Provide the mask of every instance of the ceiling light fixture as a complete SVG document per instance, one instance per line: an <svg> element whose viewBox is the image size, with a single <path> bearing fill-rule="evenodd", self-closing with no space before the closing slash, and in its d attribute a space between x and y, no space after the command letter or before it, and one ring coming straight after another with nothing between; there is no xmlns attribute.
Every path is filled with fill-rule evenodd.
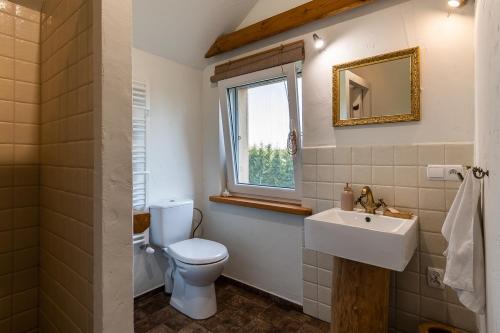
<svg viewBox="0 0 500 333"><path fill-rule="evenodd" d="M319 37L315 32L313 35L314 45L316 49L320 49L323 48L325 43L323 39Z"/></svg>
<svg viewBox="0 0 500 333"><path fill-rule="evenodd" d="M456 8L460 7L465 4L466 1L464 0L448 0L448 6L453 7L451 8Z"/></svg>

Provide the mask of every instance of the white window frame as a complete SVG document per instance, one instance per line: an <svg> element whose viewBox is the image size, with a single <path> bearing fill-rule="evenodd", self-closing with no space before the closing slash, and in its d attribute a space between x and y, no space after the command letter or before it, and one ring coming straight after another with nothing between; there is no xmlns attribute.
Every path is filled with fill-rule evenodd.
<svg viewBox="0 0 500 333"><path fill-rule="evenodd" d="M302 191L301 174L301 150L302 144L297 85L298 68L292 63L227 79L218 82L220 107L221 111L224 137L224 143L226 156L227 176L227 187L229 191L234 193L253 196L274 198L275 199L300 200ZM263 81L270 80L283 77L287 79L289 114L292 125L293 123L297 134L297 154L293 157L295 189L272 187L257 185L241 184L237 182L237 175L236 166L234 162L235 155L233 143L231 139L233 137L232 128L230 121L230 109L229 104L228 89L234 88Z"/></svg>

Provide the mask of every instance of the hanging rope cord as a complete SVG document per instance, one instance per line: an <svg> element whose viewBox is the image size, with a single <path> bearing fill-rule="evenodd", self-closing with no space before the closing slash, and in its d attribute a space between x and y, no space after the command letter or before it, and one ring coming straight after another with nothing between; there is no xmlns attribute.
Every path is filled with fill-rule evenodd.
<svg viewBox="0 0 500 333"><path fill-rule="evenodd" d="M298 144L297 131L295 127L295 123L293 119L291 117L289 127L290 128L287 139L287 150L288 154L295 158L296 155L298 150ZM287 78L288 78L285 74L284 69L282 64L281 67L282 73L285 78L284 82L283 80L285 92L287 97L287 101L289 102L288 86L287 82ZM281 57L281 52L280 55Z"/></svg>

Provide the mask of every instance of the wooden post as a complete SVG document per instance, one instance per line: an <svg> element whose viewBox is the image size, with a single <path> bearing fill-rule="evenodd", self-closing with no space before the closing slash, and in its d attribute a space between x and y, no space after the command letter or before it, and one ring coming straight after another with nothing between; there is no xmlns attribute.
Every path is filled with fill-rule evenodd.
<svg viewBox="0 0 500 333"><path fill-rule="evenodd" d="M390 271L386 269L336 257L334 260L334 267L332 281L333 286L332 295L332 322L331 327L332 333L351 333L355 332L388 333L389 303Z"/></svg>

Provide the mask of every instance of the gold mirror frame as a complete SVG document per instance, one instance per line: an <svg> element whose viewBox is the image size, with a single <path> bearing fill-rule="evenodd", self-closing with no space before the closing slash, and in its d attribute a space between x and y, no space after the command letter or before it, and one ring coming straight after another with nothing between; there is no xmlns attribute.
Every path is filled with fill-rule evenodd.
<svg viewBox="0 0 500 333"><path fill-rule="evenodd" d="M421 116L420 113L420 56L419 47L407 49L393 52L342 64L333 66L333 101L332 105L333 121L333 126L337 127L372 124L391 123L398 122L419 121ZM411 71L411 113L406 114L379 116L363 118L349 119L344 120L340 119L340 71L342 70L396 60L408 57L410 55Z"/></svg>

